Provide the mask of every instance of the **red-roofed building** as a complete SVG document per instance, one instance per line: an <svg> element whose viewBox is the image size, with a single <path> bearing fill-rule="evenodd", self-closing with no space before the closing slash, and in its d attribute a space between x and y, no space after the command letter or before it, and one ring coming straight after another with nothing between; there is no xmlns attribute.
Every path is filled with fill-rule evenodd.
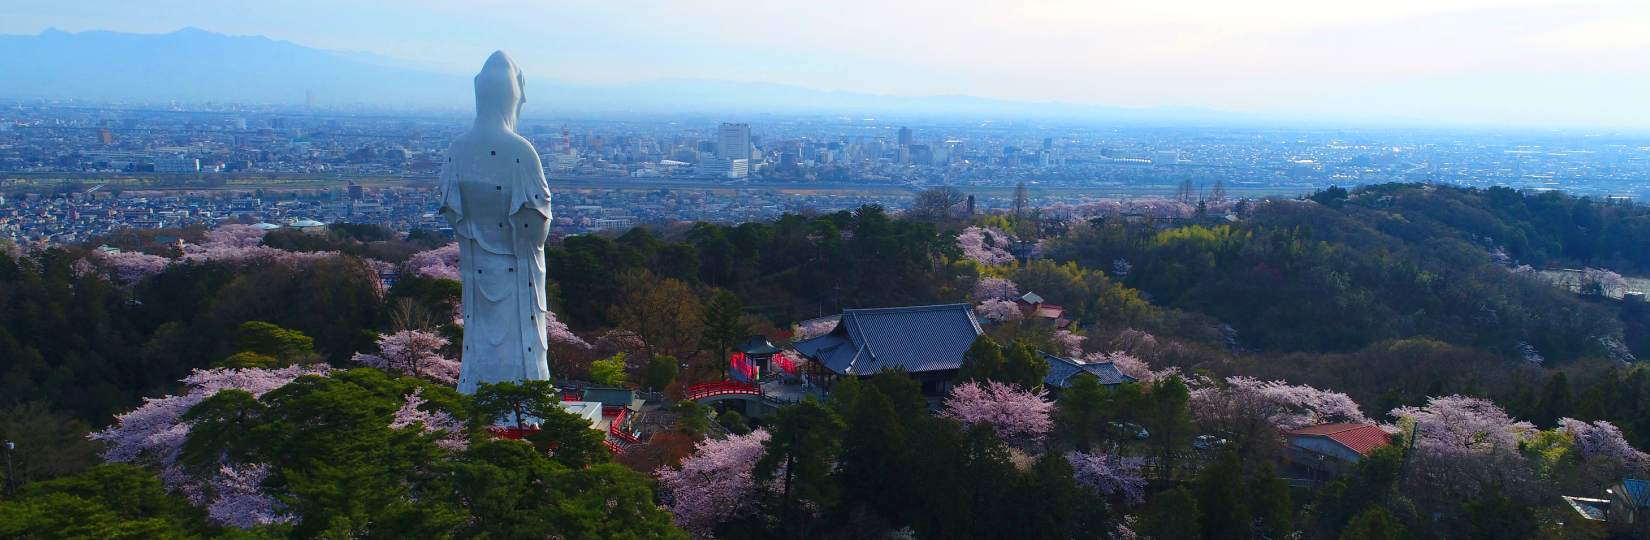
<svg viewBox="0 0 1650 540"><path fill-rule="evenodd" d="M1064 311L1062 306L1044 303L1045 300L1033 292L1029 292L1014 300L1015 304L1019 307L1026 317L1034 319L1039 318L1051 320L1058 328L1064 328L1071 322L1063 317Z"/></svg>
<svg viewBox="0 0 1650 540"><path fill-rule="evenodd" d="M1337 474L1344 473L1351 464L1358 461L1375 449L1390 443L1390 435L1376 425L1335 423L1316 425L1289 431L1286 456L1297 465L1309 469Z"/></svg>

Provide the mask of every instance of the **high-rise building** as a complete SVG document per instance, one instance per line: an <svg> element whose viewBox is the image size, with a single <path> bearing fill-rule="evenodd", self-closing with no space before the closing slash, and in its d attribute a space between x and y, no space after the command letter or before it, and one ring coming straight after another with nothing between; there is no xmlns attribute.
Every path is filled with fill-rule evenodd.
<svg viewBox="0 0 1650 540"><path fill-rule="evenodd" d="M1042 149L1046 151L1047 150L1053 150L1053 138L1044 138L1042 144Z"/></svg>
<svg viewBox="0 0 1650 540"><path fill-rule="evenodd" d="M898 133L898 144L902 147L907 147L911 145L913 140L912 130L907 127L901 127Z"/></svg>
<svg viewBox="0 0 1650 540"><path fill-rule="evenodd" d="M105 127L101 127L98 131L100 140L101 143L107 145L112 143L112 135L109 129Z"/></svg>
<svg viewBox="0 0 1650 540"><path fill-rule="evenodd" d="M718 159L749 159L751 155L750 147L751 143L750 126L746 124L722 123L718 130L716 151Z"/></svg>
<svg viewBox="0 0 1650 540"><path fill-rule="evenodd" d="M314 109L315 102L314 104L315 96L313 91L306 91L306 108Z"/></svg>

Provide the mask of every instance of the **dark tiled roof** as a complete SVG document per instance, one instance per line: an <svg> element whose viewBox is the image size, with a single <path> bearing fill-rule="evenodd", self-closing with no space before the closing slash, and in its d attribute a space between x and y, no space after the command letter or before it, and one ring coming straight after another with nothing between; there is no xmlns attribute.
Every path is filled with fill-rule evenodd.
<svg viewBox="0 0 1650 540"><path fill-rule="evenodd" d="M969 304L944 305L845 310L837 327L830 334L793 343L794 348L802 354L813 358L836 373L866 375L872 374L885 367L902 367L909 373L959 369L963 354L976 337L982 333Z"/></svg>
<svg viewBox="0 0 1650 540"><path fill-rule="evenodd" d="M758 335L752 337L748 343L735 346L736 349L747 354L761 355L768 354L775 354L781 352L781 349L776 348L769 342L765 336Z"/></svg>
<svg viewBox="0 0 1650 540"><path fill-rule="evenodd" d="M1351 449L1363 455L1367 455L1376 448L1387 445L1390 441L1390 435L1376 426L1364 424L1331 423L1311 426L1294 430L1289 432L1296 435L1319 436L1326 437Z"/></svg>
<svg viewBox="0 0 1650 540"><path fill-rule="evenodd" d="M1058 357L1039 351L1039 355L1049 362L1049 371L1044 380L1047 385L1060 388L1071 388L1071 377L1083 372L1091 373L1098 377L1100 385L1114 385L1126 382L1138 382L1135 378L1122 374L1112 362L1090 363L1080 363L1071 359Z"/></svg>

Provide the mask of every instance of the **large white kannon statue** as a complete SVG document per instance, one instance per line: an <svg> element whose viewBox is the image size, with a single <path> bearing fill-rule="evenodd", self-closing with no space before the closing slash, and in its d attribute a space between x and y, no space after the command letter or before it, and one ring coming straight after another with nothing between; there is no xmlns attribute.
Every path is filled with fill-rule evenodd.
<svg viewBox="0 0 1650 540"><path fill-rule="evenodd" d="M531 143L515 133L520 107L525 101L523 75L508 55L501 51L492 54L474 80L477 110L473 128L451 141L440 178L441 212L451 225L460 247L464 336L458 391L472 395L479 383L548 379L544 250L551 216L551 197L538 156Z"/></svg>

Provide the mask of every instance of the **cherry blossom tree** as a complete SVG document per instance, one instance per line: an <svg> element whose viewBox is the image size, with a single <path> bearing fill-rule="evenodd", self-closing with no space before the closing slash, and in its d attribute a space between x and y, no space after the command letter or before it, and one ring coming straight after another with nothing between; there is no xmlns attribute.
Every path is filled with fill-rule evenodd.
<svg viewBox="0 0 1650 540"><path fill-rule="evenodd" d="M1069 357L1074 358L1079 358L1083 355L1082 346L1082 342L1088 338L1077 335L1068 330L1057 330L1052 337L1051 341L1058 349Z"/></svg>
<svg viewBox="0 0 1650 540"><path fill-rule="evenodd" d="M1074 478L1076 482L1102 498L1120 500L1126 505L1134 505L1142 502L1146 481L1140 473L1141 468L1145 465L1145 458L1137 457L1123 457L1110 453L1095 453L1073 452L1066 455L1066 459L1070 462L1074 469Z"/></svg>
<svg viewBox="0 0 1650 540"><path fill-rule="evenodd" d="M683 459L679 468L662 467L654 472L659 479L661 508L673 513L677 524L696 538L711 538L716 526L731 520L752 515L757 511L761 496L769 483L761 481L753 475L754 464L766 453L762 444L770 438L766 430L757 430L747 435L731 436L724 440L707 439L697 444L694 454Z"/></svg>
<svg viewBox="0 0 1650 540"><path fill-rule="evenodd" d="M1020 296L1015 283L1005 278L991 277L985 277L978 280L973 288L973 293L976 299L981 300L995 299L1000 300L1012 300Z"/></svg>
<svg viewBox="0 0 1650 540"><path fill-rule="evenodd" d="M1014 302L993 299L982 302L975 307L975 312L989 320L1001 322L1023 319L1025 315Z"/></svg>
<svg viewBox="0 0 1650 540"><path fill-rule="evenodd" d="M105 461L131 463L161 470L158 476L170 489L185 495L196 505L207 504L206 495L212 491L211 479L202 479L190 474L175 461L189 432L189 425L178 420L186 411L203 400L225 389L243 390L258 396L287 384L304 374L326 375L332 368L322 365L318 367L296 366L273 370L256 368L196 370L182 381L189 389L189 393L158 398L146 398L144 405L133 411L117 416L114 425L91 435L92 439L104 442L108 450L103 455Z"/></svg>
<svg viewBox="0 0 1650 540"><path fill-rule="evenodd" d="M1076 217L1112 216L1124 214L1138 214L1162 218L1184 218L1193 216L1194 210L1191 206L1171 199L1154 198L1128 200L1102 199L1073 206L1066 203L1056 203L1044 209L1045 213L1061 217L1071 216Z"/></svg>
<svg viewBox="0 0 1650 540"><path fill-rule="evenodd" d="M261 228L242 224L225 224L205 233L208 246L241 248L252 247L260 244L267 231Z"/></svg>
<svg viewBox="0 0 1650 540"><path fill-rule="evenodd" d="M406 264L414 275L422 275L442 279L460 280L459 245L454 243L439 248L418 253L412 256Z"/></svg>
<svg viewBox="0 0 1650 540"><path fill-rule="evenodd" d="M550 344L562 343L585 349L590 349L591 345L578 336L572 333L567 325L559 321L554 312L546 311L544 317L546 323L547 337Z"/></svg>
<svg viewBox="0 0 1650 540"><path fill-rule="evenodd" d="M1630 285L1627 280L1618 273L1608 270L1589 267L1583 270L1579 283L1581 290L1585 292L1614 297L1628 289Z"/></svg>
<svg viewBox="0 0 1650 540"><path fill-rule="evenodd" d="M1353 400L1345 394L1316 388L1306 385L1291 385L1284 381L1263 381L1243 376L1227 377L1225 386L1199 388L1193 391L1190 406L1194 418L1217 422L1224 417L1235 414L1254 415L1265 420L1281 430L1290 430L1323 423L1371 423Z"/></svg>
<svg viewBox="0 0 1650 540"><path fill-rule="evenodd" d="M239 466L222 465L210 483L210 491L213 495L212 501L207 504L208 518L222 525L249 529L253 527L293 521L293 516L285 510L287 506L261 489L261 484L268 475L268 466L260 463Z"/></svg>
<svg viewBox="0 0 1650 540"><path fill-rule="evenodd" d="M1227 439L1229 444L1244 458L1273 451L1284 442L1286 431L1323 423L1351 423L1366 424L1371 422L1349 397L1341 393L1317 389L1306 385L1291 385L1283 381L1261 381L1248 377L1237 376L1227 378L1224 385L1208 384L1192 390L1189 407L1192 417L1202 429Z"/></svg>
<svg viewBox="0 0 1650 540"><path fill-rule="evenodd" d="M1630 364L1636 361L1635 357L1627 346L1615 337L1605 336L1597 338L1600 343L1610 354L1612 358L1624 365Z"/></svg>
<svg viewBox="0 0 1650 540"><path fill-rule="evenodd" d="M798 326L796 333L796 339L806 339L825 335L835 329L839 321L835 319L830 320L820 321Z"/></svg>
<svg viewBox="0 0 1650 540"><path fill-rule="evenodd" d="M451 386L456 386L462 363L441 356L437 351L449 344L448 340L434 333L417 330L405 330L392 334L381 334L378 342L380 354L357 353L352 357L352 361L371 367L394 371Z"/></svg>
<svg viewBox="0 0 1650 540"><path fill-rule="evenodd" d="M146 277L157 275L165 270L172 260L165 257L151 255L139 252L120 252L99 255L102 265L109 270L108 275L115 279L117 283L132 284Z"/></svg>
<svg viewBox="0 0 1650 540"><path fill-rule="evenodd" d="M71 274L76 279L97 273L98 267L85 258L75 259L75 261L71 266ZM104 275L103 278L106 279L108 275Z"/></svg>
<svg viewBox="0 0 1650 540"><path fill-rule="evenodd" d="M1535 348L1527 342L1520 341L1517 346L1522 358L1524 362L1531 364L1539 365L1543 364L1545 360L1543 356L1537 352Z"/></svg>
<svg viewBox="0 0 1650 540"><path fill-rule="evenodd" d="M1559 431L1574 438L1575 448L1585 460L1601 460L1641 471L1650 466L1650 456L1634 448L1624 438L1619 428L1606 421L1596 421L1591 424L1570 418L1559 419Z"/></svg>
<svg viewBox="0 0 1650 540"><path fill-rule="evenodd" d="M1132 269L1133 265L1126 260L1121 258L1118 258L1113 261L1114 268L1113 273L1120 278L1126 278Z"/></svg>
<svg viewBox="0 0 1650 540"><path fill-rule="evenodd" d="M599 337L591 347L599 356L611 356L618 353L623 353L631 357L646 359L647 344L640 335L634 332L622 330L612 330Z"/></svg>
<svg viewBox="0 0 1650 540"><path fill-rule="evenodd" d="M1179 373L1179 367L1170 367L1163 370L1153 371L1147 362L1122 351L1114 351L1109 353L1089 353L1082 358L1085 363L1100 363L1111 362L1123 374L1133 378L1142 385L1149 388L1154 382Z"/></svg>
<svg viewBox="0 0 1650 540"><path fill-rule="evenodd" d="M990 267L1011 264L1015 261L1015 257L1002 247L1012 245L1012 239L1003 231L994 227L983 228L971 226L966 228L958 237L958 245L963 248L965 257L975 261L984 266Z"/></svg>
<svg viewBox="0 0 1650 540"><path fill-rule="evenodd" d="M1419 479L1430 483L1437 489L1460 493L1475 493L1489 486L1511 487L1529 478L1525 460L1518 452L1519 443L1530 440L1536 433L1535 427L1528 422L1517 421L1489 400L1458 395L1430 397L1425 407L1400 407L1390 413L1412 427Z"/></svg>
<svg viewBox="0 0 1650 540"><path fill-rule="evenodd" d="M1042 440L1052 427L1050 412L1053 405L1046 398L1046 391L1040 387L1031 391L1020 390L1013 386L994 381L984 383L968 382L953 387L944 402L945 408L941 416L958 420L968 425L985 424L991 425L1004 440L1015 442L1034 442Z"/></svg>
<svg viewBox="0 0 1650 540"><path fill-rule="evenodd" d="M316 261L338 257L339 252L293 252L260 245L247 247L208 244L203 246L185 245L183 261L199 263L210 261L237 268L243 268L255 266L282 265L291 268L302 268Z"/></svg>
<svg viewBox="0 0 1650 540"><path fill-rule="evenodd" d="M450 451L461 451L467 449L468 442L463 435L462 423L456 420L444 411L427 412L419 408L428 401L420 396L424 388L420 387L407 396L403 407L396 412L390 425L391 429L405 429L411 427L419 427L421 434L442 433L443 437L435 441L437 445Z"/></svg>
<svg viewBox="0 0 1650 540"><path fill-rule="evenodd" d="M1131 354L1139 355L1152 352L1158 345L1158 340L1149 333L1131 328L1120 331L1115 341L1116 345Z"/></svg>

